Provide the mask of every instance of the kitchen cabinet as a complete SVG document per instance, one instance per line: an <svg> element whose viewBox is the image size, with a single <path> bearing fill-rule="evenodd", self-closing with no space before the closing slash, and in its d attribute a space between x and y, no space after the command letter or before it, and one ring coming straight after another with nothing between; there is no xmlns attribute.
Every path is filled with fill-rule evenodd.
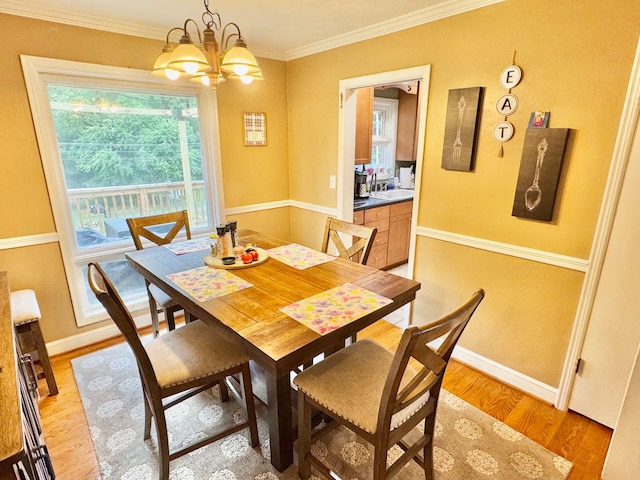
<svg viewBox="0 0 640 480"><path fill-rule="evenodd" d="M386 269L405 263L408 259L411 223L411 217L413 202L407 201L367 209L354 212L354 223L378 229L367 263L371 268Z"/></svg>
<svg viewBox="0 0 640 480"><path fill-rule="evenodd" d="M374 90L372 86L365 88L361 88L356 91L356 120L355 143L355 157L354 161L355 165L363 165L371 163L372 141L372 124L373 110Z"/></svg>
<svg viewBox="0 0 640 480"><path fill-rule="evenodd" d="M417 128L418 94L409 94L399 89L398 106L397 134L396 141L396 160L416 160L417 154Z"/></svg>
<svg viewBox="0 0 640 480"><path fill-rule="evenodd" d="M412 206L413 202L404 202L390 205L389 232L387 258L387 266L392 267L406 262L408 259L410 238Z"/></svg>
<svg viewBox="0 0 640 480"><path fill-rule="evenodd" d="M364 225L371 228L377 228L376 236L367 261L368 266L379 269L386 267L387 263L387 253L389 233L389 218L390 208L388 205L364 210Z"/></svg>

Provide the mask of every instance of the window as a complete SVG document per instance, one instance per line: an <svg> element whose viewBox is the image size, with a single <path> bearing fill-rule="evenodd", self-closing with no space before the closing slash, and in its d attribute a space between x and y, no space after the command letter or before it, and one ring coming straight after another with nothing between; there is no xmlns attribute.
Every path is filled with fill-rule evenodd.
<svg viewBox="0 0 640 480"><path fill-rule="evenodd" d="M148 306L143 278L130 268L123 253L134 249L125 218L185 209L189 214L193 236L207 231L221 219L215 199L215 167L211 136L205 134L215 122L210 92L195 86L175 86L156 80L147 72L31 57L22 57L38 139L78 325L82 326L105 318L103 311L86 283L86 266L89 261L100 261L132 310Z"/></svg>
<svg viewBox="0 0 640 480"><path fill-rule="evenodd" d="M396 143L397 123L398 100L384 98L374 97L374 103L372 123L372 146L371 167L392 173L394 167Z"/></svg>

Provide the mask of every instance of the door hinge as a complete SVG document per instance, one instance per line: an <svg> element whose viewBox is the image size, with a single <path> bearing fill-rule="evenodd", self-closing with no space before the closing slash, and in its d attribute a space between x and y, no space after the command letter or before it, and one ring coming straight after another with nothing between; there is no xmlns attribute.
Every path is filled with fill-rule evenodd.
<svg viewBox="0 0 640 480"><path fill-rule="evenodd" d="M343 95L344 95L342 91L340 94L339 104L339 108L342 109L343 107L343 101L344 103Z"/></svg>
<svg viewBox="0 0 640 480"><path fill-rule="evenodd" d="M575 373L579 375L582 373L583 368L584 364L584 360L580 357L577 359Z"/></svg>

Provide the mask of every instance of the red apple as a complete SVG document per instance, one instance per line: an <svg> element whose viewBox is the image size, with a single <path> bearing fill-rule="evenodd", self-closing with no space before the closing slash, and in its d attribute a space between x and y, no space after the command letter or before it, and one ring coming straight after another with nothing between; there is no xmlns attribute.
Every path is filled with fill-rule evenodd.
<svg viewBox="0 0 640 480"><path fill-rule="evenodd" d="M252 256L253 261L257 261L259 258L259 254L257 250L251 250L250 252Z"/></svg>
<svg viewBox="0 0 640 480"><path fill-rule="evenodd" d="M244 264L248 264L252 262L253 261L253 257L251 253L249 252L244 252L241 257Z"/></svg>

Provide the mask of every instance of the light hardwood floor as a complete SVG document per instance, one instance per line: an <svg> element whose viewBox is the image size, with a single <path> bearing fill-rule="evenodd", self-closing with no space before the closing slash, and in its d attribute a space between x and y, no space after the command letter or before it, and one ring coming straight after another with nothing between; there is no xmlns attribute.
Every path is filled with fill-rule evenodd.
<svg viewBox="0 0 640 480"><path fill-rule="evenodd" d="M600 480L600 474L611 437L611 430L574 412L562 412L545 403L497 381L463 364L452 361L447 370L443 384L444 388L532 439L541 445L573 462L574 467L567 480ZM63 480L101 480L98 465L70 363L71 359L121 342L122 338L116 338L51 358L60 393L54 397L44 397L39 401L45 437L58 479ZM393 348L400 336L400 329L382 320L362 332L359 336L372 338L389 348ZM46 396L46 384L43 379L40 384L41 392Z"/></svg>

